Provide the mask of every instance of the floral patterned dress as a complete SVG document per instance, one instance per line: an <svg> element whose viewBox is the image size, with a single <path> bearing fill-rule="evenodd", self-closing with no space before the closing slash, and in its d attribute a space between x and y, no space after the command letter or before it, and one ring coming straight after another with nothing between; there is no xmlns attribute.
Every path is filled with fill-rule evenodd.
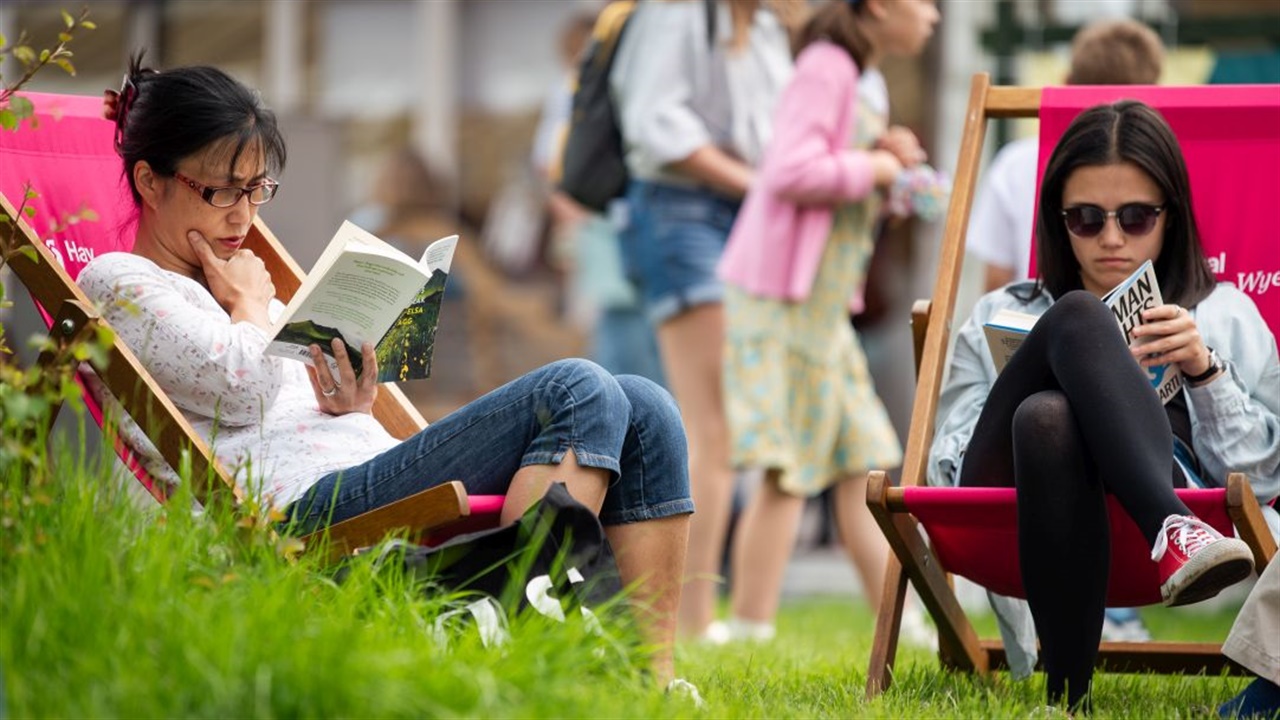
<svg viewBox="0 0 1280 720"><path fill-rule="evenodd" d="M734 466L778 470L780 488L794 495L811 496L844 478L900 464L902 447L869 375L866 358L848 318L848 299L862 284L873 247L873 231L881 205L878 193L839 208L809 298L797 303L751 295L729 284L726 288L725 305L729 330L724 370ZM852 141L859 147L870 147L887 125L887 116L860 102Z"/></svg>

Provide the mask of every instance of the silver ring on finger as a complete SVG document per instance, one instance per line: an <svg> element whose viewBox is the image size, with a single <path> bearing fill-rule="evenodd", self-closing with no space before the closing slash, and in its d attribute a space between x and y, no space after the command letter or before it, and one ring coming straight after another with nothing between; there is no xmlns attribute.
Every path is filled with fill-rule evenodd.
<svg viewBox="0 0 1280 720"><path fill-rule="evenodd" d="M333 387L327 390L322 390L322 395L326 397L332 397L337 394L340 389L340 384L335 384Z"/></svg>

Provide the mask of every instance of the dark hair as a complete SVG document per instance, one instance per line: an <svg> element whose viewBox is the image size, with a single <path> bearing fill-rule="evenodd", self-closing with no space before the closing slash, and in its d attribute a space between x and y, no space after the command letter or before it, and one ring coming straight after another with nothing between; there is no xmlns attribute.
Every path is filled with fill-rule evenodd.
<svg viewBox="0 0 1280 720"><path fill-rule="evenodd" d="M1138 101L1126 100L1086 109L1072 121L1054 149L1044 173L1036 219L1037 263L1040 275L1031 298L1046 290L1057 299L1072 289L1082 289L1079 267L1061 214L1063 189L1067 180L1077 168L1128 162L1142 169L1161 190L1165 198L1164 237L1161 253L1154 263L1164 301L1191 308L1213 291L1216 283L1203 252L1191 202L1190 184L1183 155L1171 128L1156 110Z"/></svg>
<svg viewBox="0 0 1280 720"><path fill-rule="evenodd" d="M190 66L159 72L142 66L143 52L132 58L118 102L116 114L116 148L124 162L124 170L135 204L142 204L133 176L134 165L145 160L158 175L172 177L180 161L219 141L234 142L227 166L233 169L247 146L257 144L262 150L269 174L276 175L283 169L286 159L285 144L273 113L264 106L257 94L222 71L209 66Z"/></svg>
<svg viewBox="0 0 1280 720"><path fill-rule="evenodd" d="M859 26L857 16L865 11L865 3L846 0L830 0L812 14L802 29L797 44L797 53L816 41L823 40L831 42L847 51L859 69L864 71L866 59L872 52L872 43Z"/></svg>

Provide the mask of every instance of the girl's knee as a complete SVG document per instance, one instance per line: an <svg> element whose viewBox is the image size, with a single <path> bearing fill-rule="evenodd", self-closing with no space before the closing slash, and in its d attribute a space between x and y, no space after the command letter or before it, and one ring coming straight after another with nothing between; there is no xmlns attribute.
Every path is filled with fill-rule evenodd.
<svg viewBox="0 0 1280 720"><path fill-rule="evenodd" d="M1070 402L1064 392L1053 390L1047 390L1031 394L1019 404L1013 416L1013 426L1015 434L1033 434L1073 432L1075 423Z"/></svg>
<svg viewBox="0 0 1280 720"><path fill-rule="evenodd" d="M1116 324L1110 309L1095 296L1086 290L1073 290L1057 299L1037 324L1044 323L1054 326L1056 332L1060 337L1064 334L1078 334L1081 340L1094 336L1098 328L1108 328Z"/></svg>
<svg viewBox="0 0 1280 720"><path fill-rule="evenodd" d="M1074 465L1084 450L1070 401L1063 392L1055 390L1048 390L1033 394L1020 403L1013 416L1012 425L1015 453L1022 459L1038 458L1044 462L1054 464L1065 463Z"/></svg>

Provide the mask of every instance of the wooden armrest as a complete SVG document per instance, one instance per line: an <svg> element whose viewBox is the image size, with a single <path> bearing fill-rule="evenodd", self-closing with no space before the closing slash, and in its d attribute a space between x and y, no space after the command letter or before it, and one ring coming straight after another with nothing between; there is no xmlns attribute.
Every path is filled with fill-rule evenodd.
<svg viewBox="0 0 1280 720"><path fill-rule="evenodd" d="M321 544L317 542L325 535L329 536L328 556L331 561L378 542L391 532L408 529L411 539L418 537L425 531L457 520L470 515L470 506L465 488L460 481L451 481L335 524L304 537L303 541L308 547Z"/></svg>

